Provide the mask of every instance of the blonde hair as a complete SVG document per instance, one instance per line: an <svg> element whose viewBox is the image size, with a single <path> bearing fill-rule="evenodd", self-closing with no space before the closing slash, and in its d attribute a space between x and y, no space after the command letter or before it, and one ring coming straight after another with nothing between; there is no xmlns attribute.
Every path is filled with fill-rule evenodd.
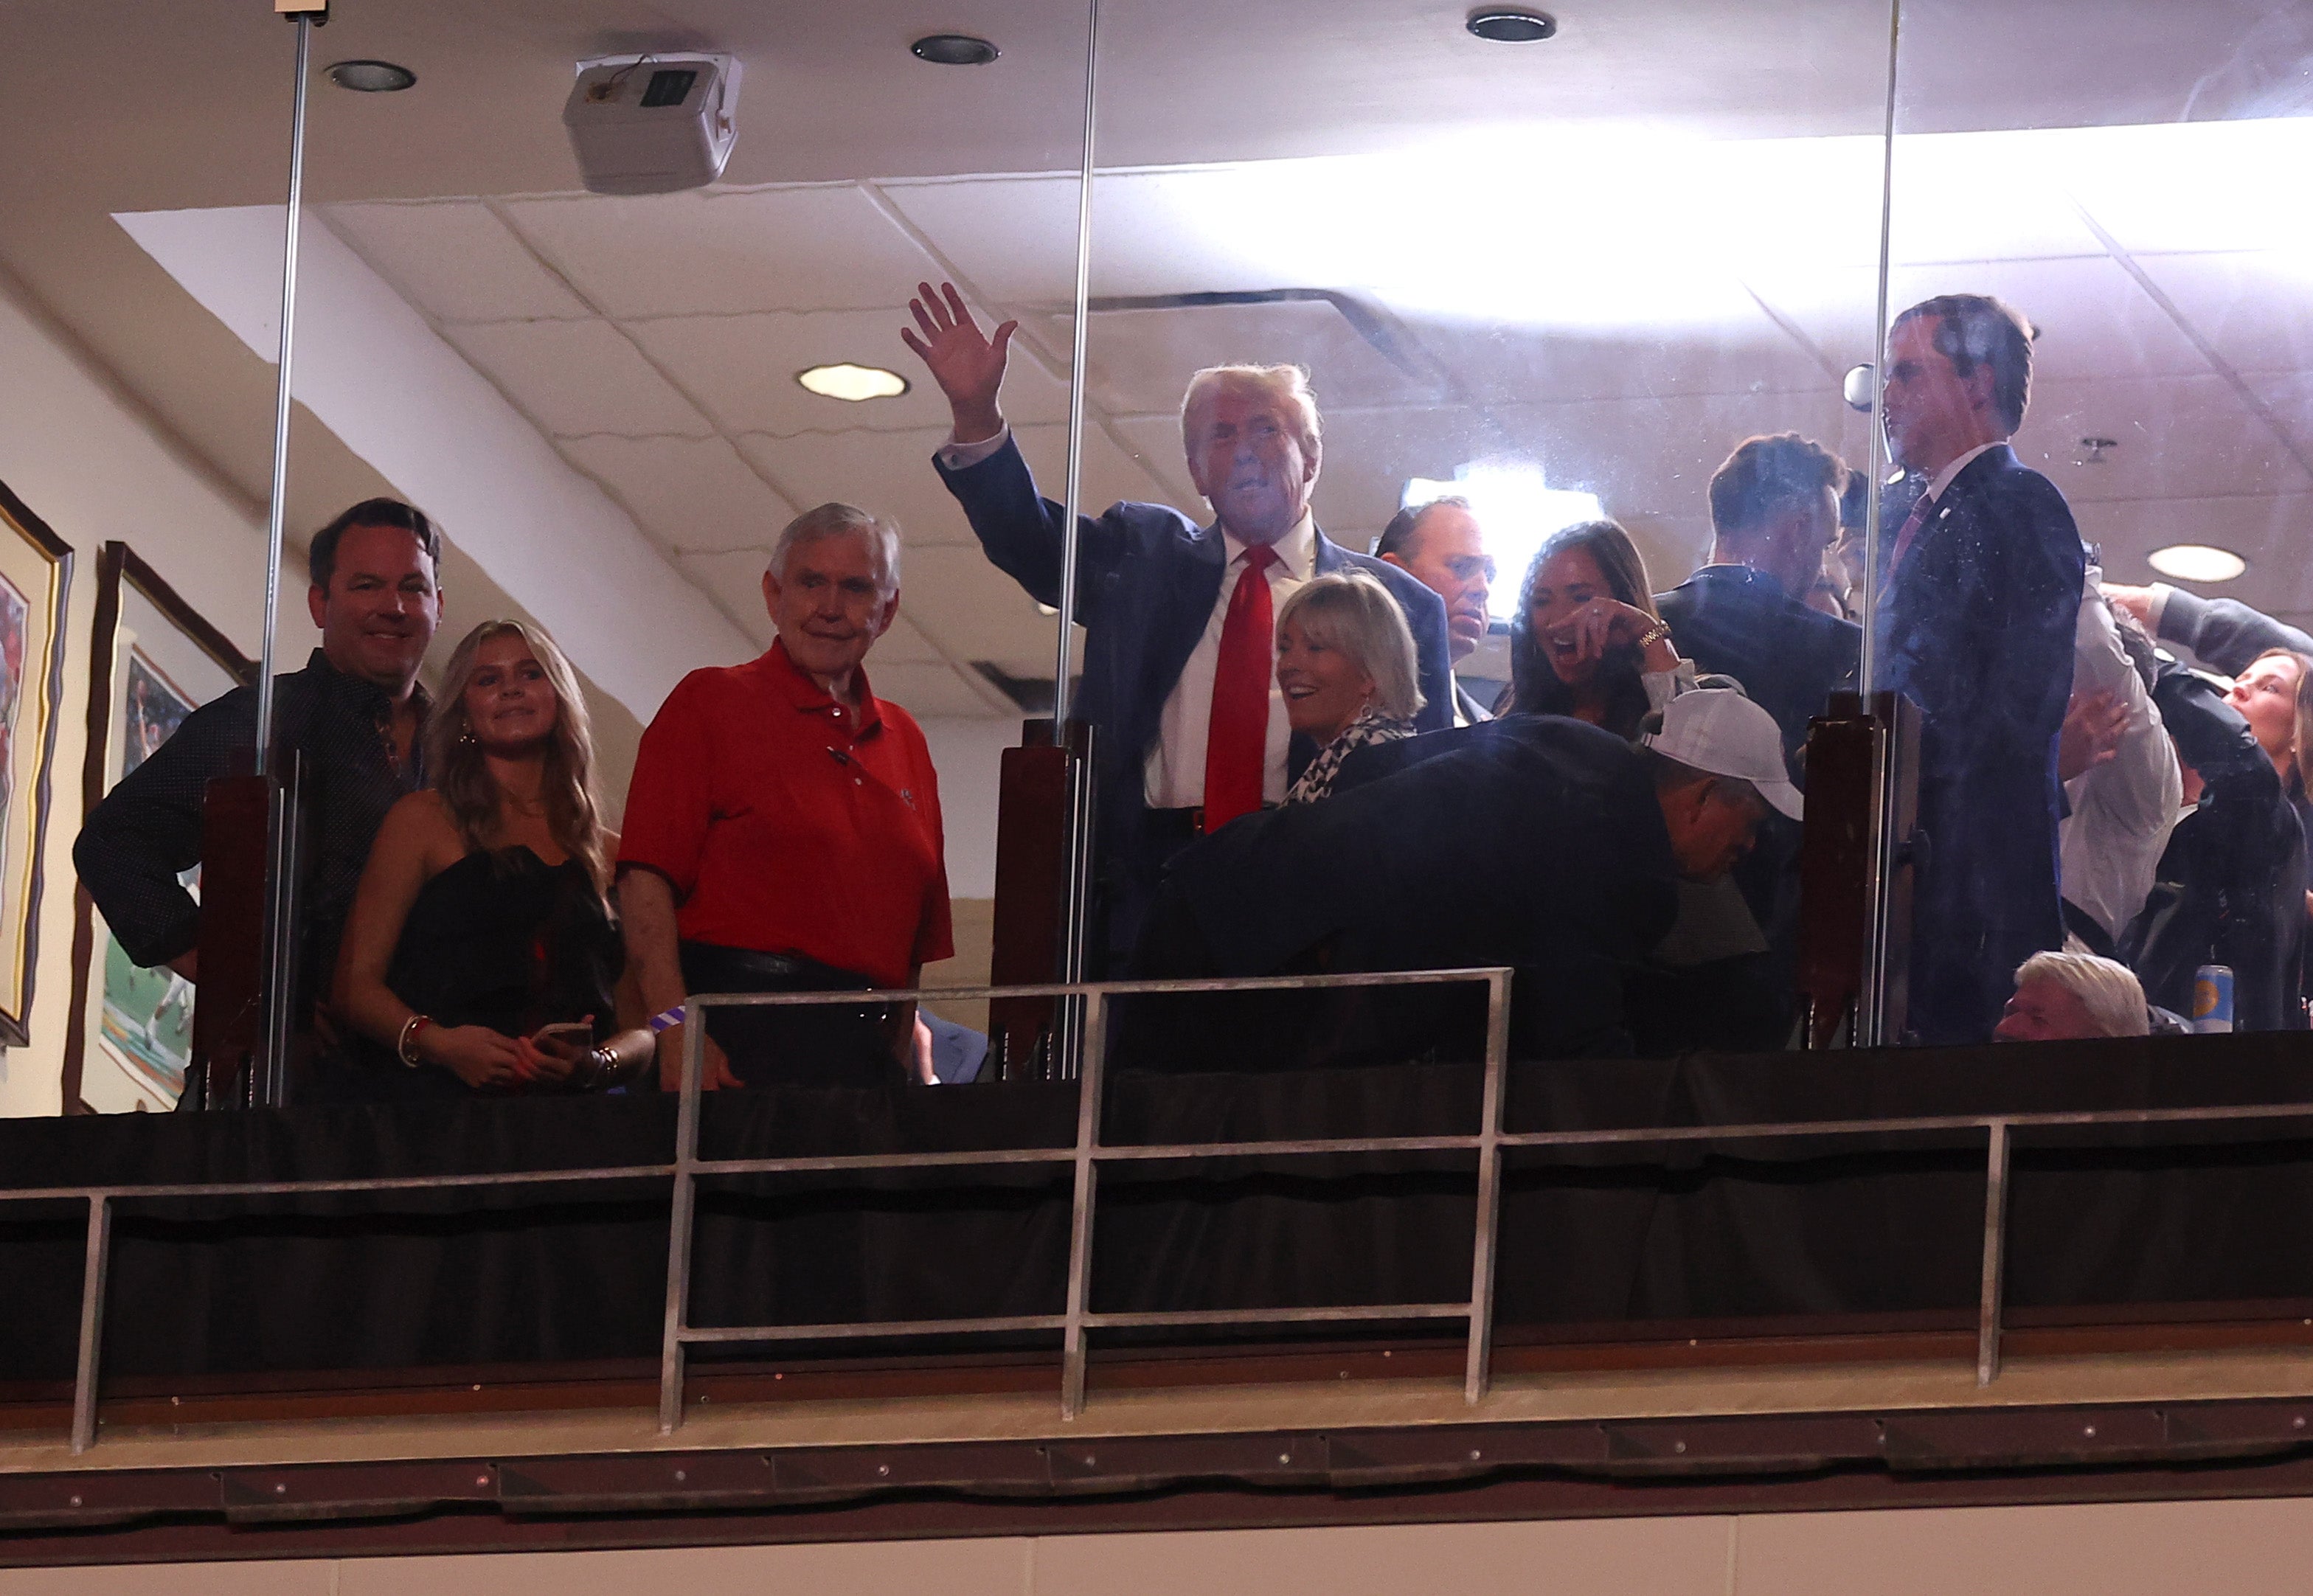
<svg viewBox="0 0 2313 1596"><path fill-rule="evenodd" d="M1200 408L1219 391L1249 390L1261 392L1282 403L1295 419L1297 436L1305 455L1314 460L1320 456L1322 439L1321 418L1306 368L1287 363L1274 365L1227 364L1201 369L1192 375L1180 408L1184 449L1193 449L1193 420Z"/></svg>
<svg viewBox="0 0 2313 1596"><path fill-rule="evenodd" d="M440 697L425 732L429 785L438 793L470 849L488 851L503 796L492 779L465 707L464 696L475 672L480 647L499 636L516 636L528 646L557 698L556 722L548 740L542 788L549 833L567 854L582 861L599 892L608 886L607 844L594 786L594 755L589 713L568 659L542 627L518 620L502 619L481 622L459 643L445 667Z"/></svg>
<svg viewBox="0 0 2313 1596"><path fill-rule="evenodd" d="M1415 644L1397 601L1381 583L1364 573L1351 571L1319 576L1297 588L1287 600L1277 618L1278 627L1294 622L1312 643L1336 649L1350 657L1376 684L1374 707L1392 720L1411 721L1427 703L1419 687Z"/></svg>
<svg viewBox="0 0 2313 1596"><path fill-rule="evenodd" d="M2099 1035L2112 1038L2149 1035L2150 1026L2146 1001L2139 978L2126 965L2087 952L2042 951L2027 960L2015 973L2017 987L2036 979L2047 979L2077 995Z"/></svg>

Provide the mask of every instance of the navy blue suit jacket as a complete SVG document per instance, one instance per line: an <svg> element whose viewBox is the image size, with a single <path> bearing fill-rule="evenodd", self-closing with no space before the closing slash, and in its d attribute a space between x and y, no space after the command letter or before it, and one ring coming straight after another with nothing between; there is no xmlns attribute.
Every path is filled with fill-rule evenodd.
<svg viewBox="0 0 2313 1596"><path fill-rule="evenodd" d="M2085 554L2071 514L2057 487L2001 443L1974 459L1953 479L1892 573L1881 618L1885 651L1880 684L1909 696L1922 714L1919 816L1930 846L1915 894L1909 1027L1926 1043L1986 1041L2024 958L2062 943L2056 830L2062 809L2055 747L2068 704Z"/></svg>
<svg viewBox="0 0 2313 1596"><path fill-rule="evenodd" d="M1097 726L1095 759L1098 785L1095 869L1109 890L1110 947L1128 951L1161 859L1148 858L1143 829L1145 762L1158 736L1162 709L1207 626L1221 591L1226 557L1222 533L1164 505L1127 502L1079 520L1077 618L1086 628L1079 715ZM1058 605L1065 507L1041 496L1016 443L1010 439L989 459L957 471L934 461L992 562L1042 603ZM1319 533L1314 559L1319 575L1355 566L1382 583L1398 601L1415 641L1424 707L1415 723L1425 732L1451 725L1453 705L1447 623L1442 600L1397 566L1341 548ZM1293 763L1305 765L1316 750L1297 737Z"/></svg>

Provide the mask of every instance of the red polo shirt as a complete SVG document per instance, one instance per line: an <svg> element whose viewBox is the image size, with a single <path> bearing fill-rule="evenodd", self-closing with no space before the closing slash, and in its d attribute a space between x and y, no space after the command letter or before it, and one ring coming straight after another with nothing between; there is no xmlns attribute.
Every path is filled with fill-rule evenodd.
<svg viewBox="0 0 2313 1596"><path fill-rule="evenodd" d="M952 956L952 927L936 774L920 729L903 708L875 699L861 672L857 709L831 698L778 645L744 665L691 671L667 698L641 739L625 813L619 863L657 870L675 886L681 938L763 952L801 955L891 987L906 987L910 967Z"/></svg>

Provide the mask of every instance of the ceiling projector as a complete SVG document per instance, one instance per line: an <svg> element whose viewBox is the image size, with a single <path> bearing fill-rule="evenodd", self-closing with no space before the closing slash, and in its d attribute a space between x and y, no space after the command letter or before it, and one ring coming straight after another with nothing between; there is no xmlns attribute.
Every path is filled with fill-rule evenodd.
<svg viewBox="0 0 2313 1596"><path fill-rule="evenodd" d="M669 52L591 58L577 63L576 83L562 112L585 185L593 193L628 195L670 192L705 186L721 176L735 140L735 108L743 67L734 56L690 52Z"/></svg>

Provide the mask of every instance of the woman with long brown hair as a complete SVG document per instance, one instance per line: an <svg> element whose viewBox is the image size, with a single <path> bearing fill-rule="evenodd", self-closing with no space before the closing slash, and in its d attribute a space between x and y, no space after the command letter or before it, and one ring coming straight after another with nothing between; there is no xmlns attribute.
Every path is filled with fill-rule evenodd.
<svg viewBox="0 0 2313 1596"><path fill-rule="evenodd" d="M478 626L453 651L426 736L431 785L398 802L383 822L356 897L336 981L336 1006L356 1034L352 1049L365 1082L382 1095L571 1090L624 1075L651 1056L649 1032L633 1028L640 1014L606 896L618 839L602 827L594 794L590 719L567 658L541 627L502 619Z"/></svg>
<svg viewBox="0 0 2313 1596"><path fill-rule="evenodd" d="M1624 528L1609 519L1568 526L1544 540L1527 568L1511 627L1511 712L1572 716L1601 726L1627 740L1637 737L1646 716L1678 690L1682 661L1653 602L1644 560Z"/></svg>

